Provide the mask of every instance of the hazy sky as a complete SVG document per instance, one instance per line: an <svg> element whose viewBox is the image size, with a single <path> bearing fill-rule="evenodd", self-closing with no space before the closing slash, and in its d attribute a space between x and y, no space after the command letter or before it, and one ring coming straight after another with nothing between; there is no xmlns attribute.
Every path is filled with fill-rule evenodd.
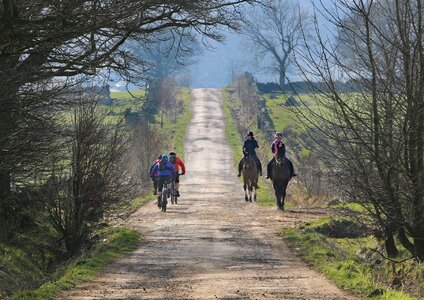
<svg viewBox="0 0 424 300"><path fill-rule="evenodd" d="M265 75L251 66L246 49L243 45L243 37L237 33L227 31L225 34L226 40L223 44L212 42L210 43L214 46L214 50L205 50L203 55L198 58L198 62L190 68L192 75L192 87L221 87L230 82L231 78L231 70L230 66L231 62L235 62L236 65L240 65L239 70L241 72L248 71L254 74L257 79L261 81L276 81L277 77L274 75ZM321 1L326 7L331 6L334 1L332 0L299 0L300 4L305 7L312 9L312 2L319 7ZM321 29L324 31L328 31L329 24L322 17L318 17L318 21Z"/></svg>

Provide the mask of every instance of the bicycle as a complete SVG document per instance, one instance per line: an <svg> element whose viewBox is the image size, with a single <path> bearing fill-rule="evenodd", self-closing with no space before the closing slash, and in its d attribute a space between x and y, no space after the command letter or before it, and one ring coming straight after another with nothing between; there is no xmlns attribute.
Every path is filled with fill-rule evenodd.
<svg viewBox="0 0 424 300"><path fill-rule="evenodd" d="M160 207L161 205L161 211L166 212L167 200L170 196L170 192L172 191L168 188L169 181L165 181L163 185L162 193L161 198Z"/></svg>

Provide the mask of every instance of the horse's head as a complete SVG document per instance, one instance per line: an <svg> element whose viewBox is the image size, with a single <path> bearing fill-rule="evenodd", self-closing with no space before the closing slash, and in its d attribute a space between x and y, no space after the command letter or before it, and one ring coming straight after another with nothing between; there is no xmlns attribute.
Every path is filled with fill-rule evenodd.
<svg viewBox="0 0 424 300"><path fill-rule="evenodd" d="M254 162L254 158L253 154L249 152L244 149L243 151L244 155L244 168L250 168L250 167Z"/></svg>
<svg viewBox="0 0 424 300"><path fill-rule="evenodd" d="M284 157L277 157L275 158L276 164L280 166L284 164Z"/></svg>
<svg viewBox="0 0 424 300"><path fill-rule="evenodd" d="M275 158L276 163L279 165L285 164L284 163L284 154L280 152L277 152L277 154Z"/></svg>

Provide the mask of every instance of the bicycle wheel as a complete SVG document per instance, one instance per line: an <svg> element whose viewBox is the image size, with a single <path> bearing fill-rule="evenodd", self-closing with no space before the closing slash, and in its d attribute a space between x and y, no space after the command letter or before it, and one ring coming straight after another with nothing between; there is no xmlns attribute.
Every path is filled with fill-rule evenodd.
<svg viewBox="0 0 424 300"><path fill-rule="evenodd" d="M168 194L168 190L164 188L162 192L161 211L166 212L167 200Z"/></svg>
<svg viewBox="0 0 424 300"><path fill-rule="evenodd" d="M171 202L172 204L176 203L175 200L176 200L175 193L175 186L173 182L171 185L170 193L171 195L170 194L171 198Z"/></svg>

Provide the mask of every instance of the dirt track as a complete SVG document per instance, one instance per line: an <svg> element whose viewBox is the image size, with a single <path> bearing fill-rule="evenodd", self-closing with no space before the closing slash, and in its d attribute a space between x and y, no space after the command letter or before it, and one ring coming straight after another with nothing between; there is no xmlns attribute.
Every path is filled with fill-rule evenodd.
<svg viewBox="0 0 424 300"><path fill-rule="evenodd" d="M316 219L320 212L294 211L281 213L274 209L266 209L244 201L241 186L234 173L231 151L224 138L224 119L221 107L222 101L219 89L198 89L194 92L193 116L186 141L186 158L187 174L182 180L182 196L178 205L170 205L167 213L161 213L154 203L149 203L134 214L128 225L141 231L145 237L133 254L116 262L107 268L100 277L61 295L57 299L356 299L345 294L319 274L311 270L291 253L277 232L280 228L294 225L305 220Z"/></svg>

